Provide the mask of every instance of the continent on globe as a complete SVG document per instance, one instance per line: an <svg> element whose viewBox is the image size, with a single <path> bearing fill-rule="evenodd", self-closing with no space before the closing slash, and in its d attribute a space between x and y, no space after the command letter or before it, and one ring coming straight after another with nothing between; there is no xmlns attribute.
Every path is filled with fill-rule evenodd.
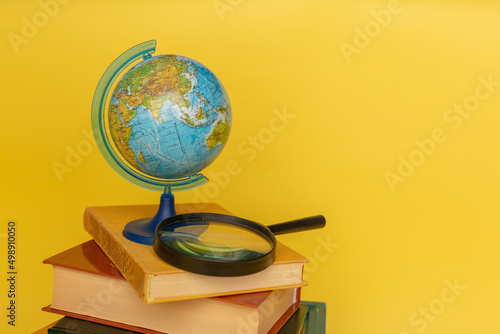
<svg viewBox="0 0 500 334"><path fill-rule="evenodd" d="M227 139L229 135L230 129L230 127L227 122L219 121L214 128L214 129L210 135L207 139L207 146L210 151L213 148L218 144L224 144ZM227 111L223 111L224 115Z"/></svg>

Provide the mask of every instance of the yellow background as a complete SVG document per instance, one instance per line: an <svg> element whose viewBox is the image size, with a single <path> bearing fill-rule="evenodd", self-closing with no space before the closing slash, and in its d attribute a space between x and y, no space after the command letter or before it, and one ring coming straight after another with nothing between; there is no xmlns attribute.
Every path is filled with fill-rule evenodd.
<svg viewBox="0 0 500 334"><path fill-rule="evenodd" d="M126 204L156 204L160 194L138 188L115 173L106 163L94 143L91 134L90 108L94 90L106 67L125 50L149 39L157 39L157 54L179 54L201 61L219 77L229 94L233 110L233 128L225 151L205 172L211 183L196 190L175 195L178 203L204 199L218 203L240 216L267 224L320 213L327 218L327 228L278 238L312 259L306 270L309 286L303 289L303 299L327 302L327 330L329 334L498 333L500 301L500 177L500 110L500 5L495 1L298 1L229 0L169 1L66 1L55 7L53 1L2 1L0 15L1 79L0 96L1 177L0 222L2 277L7 274L6 230L9 219L17 222L18 311L16 327L7 326L7 281L0 279L1 333L30 333L58 318L39 310L51 301L52 269L40 262L49 256L89 239L80 224L86 206ZM62 175L55 172L54 163L68 166ZM454 110L461 107L473 110L461 117ZM39 24L37 31L23 28L28 22ZM43 14L45 3L52 3L49 14ZM289 117L279 124L276 113ZM14 44L12 35L26 40Z"/></svg>

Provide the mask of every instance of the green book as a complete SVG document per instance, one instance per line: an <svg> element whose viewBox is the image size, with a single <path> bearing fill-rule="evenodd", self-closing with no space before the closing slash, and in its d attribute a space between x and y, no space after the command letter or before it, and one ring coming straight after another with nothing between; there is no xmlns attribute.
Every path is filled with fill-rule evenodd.
<svg viewBox="0 0 500 334"><path fill-rule="evenodd" d="M277 334L326 334L326 304L321 302L301 301L300 306L280 330Z"/></svg>
<svg viewBox="0 0 500 334"><path fill-rule="evenodd" d="M302 329L301 334L326 334L326 304L321 302L314 302L302 301L300 305L303 306L307 306L308 310L304 321Z"/></svg>
<svg viewBox="0 0 500 334"><path fill-rule="evenodd" d="M283 326L279 331L277 334L300 334L308 311L308 307L301 304L299 307L290 318Z"/></svg>

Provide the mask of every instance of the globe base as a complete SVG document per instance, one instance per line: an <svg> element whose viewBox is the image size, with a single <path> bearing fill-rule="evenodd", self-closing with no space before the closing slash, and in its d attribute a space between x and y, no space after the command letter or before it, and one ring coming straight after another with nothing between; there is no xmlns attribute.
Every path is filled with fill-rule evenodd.
<svg viewBox="0 0 500 334"><path fill-rule="evenodd" d="M126 224L122 233L125 238L134 242L147 245L153 245L156 227L160 222L169 217L176 215L174 203L174 196L170 193L164 193L161 195L159 208L155 216L151 218L145 218L134 220Z"/></svg>

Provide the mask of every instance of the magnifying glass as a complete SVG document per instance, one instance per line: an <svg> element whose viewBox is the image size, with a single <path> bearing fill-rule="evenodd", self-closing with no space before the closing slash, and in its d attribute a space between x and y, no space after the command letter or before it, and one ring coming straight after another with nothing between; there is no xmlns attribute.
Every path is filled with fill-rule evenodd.
<svg viewBox="0 0 500 334"><path fill-rule="evenodd" d="M160 222L156 228L153 246L154 250L158 256L168 263L178 268L199 274L215 276L241 276L255 273L265 269L273 263L276 256L275 252L277 243L275 235L321 228L325 226L327 220L321 215L308 217L268 226L256 222L233 216L211 213L188 213L170 217Z"/></svg>

